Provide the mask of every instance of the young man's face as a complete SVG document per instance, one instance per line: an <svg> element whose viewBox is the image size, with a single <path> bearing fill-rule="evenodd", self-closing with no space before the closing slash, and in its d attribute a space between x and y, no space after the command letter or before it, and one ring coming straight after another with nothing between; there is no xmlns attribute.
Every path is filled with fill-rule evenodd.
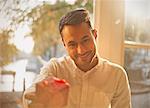
<svg viewBox="0 0 150 108"><path fill-rule="evenodd" d="M65 25L62 31L63 41L66 48L70 57L74 60L75 64L79 66L85 66L91 64L92 61L95 56L96 51L96 47L95 40L97 35L95 30L91 30L91 29L87 23L80 23L82 24L72 25Z"/></svg>

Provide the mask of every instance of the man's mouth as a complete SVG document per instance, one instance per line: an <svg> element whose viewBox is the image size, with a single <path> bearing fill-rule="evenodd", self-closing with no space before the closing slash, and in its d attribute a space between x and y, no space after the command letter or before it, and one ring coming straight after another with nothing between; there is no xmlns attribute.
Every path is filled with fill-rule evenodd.
<svg viewBox="0 0 150 108"><path fill-rule="evenodd" d="M86 59L90 56L91 52L92 51L89 51L83 54L78 55L78 57L82 59Z"/></svg>

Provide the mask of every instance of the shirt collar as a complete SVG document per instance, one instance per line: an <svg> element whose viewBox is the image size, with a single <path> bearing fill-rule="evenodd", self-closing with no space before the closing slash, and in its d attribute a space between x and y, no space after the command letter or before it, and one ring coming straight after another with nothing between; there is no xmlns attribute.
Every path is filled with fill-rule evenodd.
<svg viewBox="0 0 150 108"><path fill-rule="evenodd" d="M71 60L71 65L74 76L74 77L78 76L79 77L88 76L88 75L93 73L94 72L101 66L102 66L102 60L103 62L102 58L100 58L99 54L96 55L98 59L98 64L94 67L93 68L86 72L83 71L79 69L71 58L69 57L70 62Z"/></svg>

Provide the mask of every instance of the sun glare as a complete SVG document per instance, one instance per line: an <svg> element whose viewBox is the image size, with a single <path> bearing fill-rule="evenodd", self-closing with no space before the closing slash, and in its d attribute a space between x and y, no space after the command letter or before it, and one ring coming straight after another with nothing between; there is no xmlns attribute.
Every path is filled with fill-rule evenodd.
<svg viewBox="0 0 150 108"><path fill-rule="evenodd" d="M76 0L65 0L66 2L70 4L74 4Z"/></svg>
<svg viewBox="0 0 150 108"><path fill-rule="evenodd" d="M24 39L22 45L22 49L25 53L29 53L28 54L32 52L34 46L34 42L32 37L27 37L25 38Z"/></svg>
<svg viewBox="0 0 150 108"><path fill-rule="evenodd" d="M30 53L32 52L34 45L34 41L32 37L30 36L25 37L30 31L29 27L26 25L25 25L21 27L15 32L15 38L14 36L13 42L19 50L29 54Z"/></svg>

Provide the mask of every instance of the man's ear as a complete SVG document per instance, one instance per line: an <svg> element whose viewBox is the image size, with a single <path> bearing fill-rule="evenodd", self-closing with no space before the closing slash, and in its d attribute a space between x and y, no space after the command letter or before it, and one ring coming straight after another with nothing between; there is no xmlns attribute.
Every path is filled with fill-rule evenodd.
<svg viewBox="0 0 150 108"><path fill-rule="evenodd" d="M96 40L97 36L97 30L95 29L93 29L92 32Z"/></svg>

